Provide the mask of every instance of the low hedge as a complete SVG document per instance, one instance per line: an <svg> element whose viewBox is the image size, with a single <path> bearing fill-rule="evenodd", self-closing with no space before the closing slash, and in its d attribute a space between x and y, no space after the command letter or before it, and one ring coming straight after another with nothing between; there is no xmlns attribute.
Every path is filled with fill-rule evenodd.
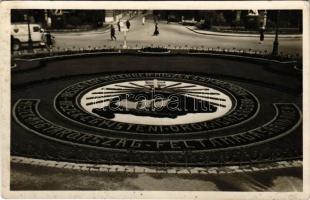
<svg viewBox="0 0 310 200"><path fill-rule="evenodd" d="M295 61L298 66L298 68L302 68L302 58L299 54L291 55L285 55L281 52L278 56L274 56L266 51L260 51L251 49L245 50L239 50L234 48L232 49L211 48L205 49L170 49L163 47L146 47L142 48L138 51L130 49L122 49L110 48L104 49L90 48L90 47L86 49L82 48L78 49L78 48L65 49L61 51L55 50L36 52L21 54L16 54L11 57L15 58L19 58L30 59L57 56L75 55L91 53L97 54L104 53L112 53L135 54L139 52L150 53L164 53L173 55L178 54L178 55L199 54L217 54L241 56L252 58L260 58L270 60L274 60L282 62L286 62Z"/></svg>
<svg viewBox="0 0 310 200"><path fill-rule="evenodd" d="M170 51L166 48L160 47L144 47L146 48L141 48L140 51L145 52L157 52L155 53L159 52L160 53L164 52L168 52Z"/></svg>

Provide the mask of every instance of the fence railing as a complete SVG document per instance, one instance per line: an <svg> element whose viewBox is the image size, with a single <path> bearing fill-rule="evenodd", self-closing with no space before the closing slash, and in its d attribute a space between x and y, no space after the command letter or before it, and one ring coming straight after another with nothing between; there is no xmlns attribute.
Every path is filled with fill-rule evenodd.
<svg viewBox="0 0 310 200"><path fill-rule="evenodd" d="M292 61L297 63L297 65L302 65L302 58L300 54L288 54L281 52L277 55L272 55L270 51L264 50L247 49L233 48L223 48L218 46L217 48L205 47L204 45L193 47L186 45L182 46L174 45L159 45L153 44L145 46L136 44L129 46L124 50L122 44L118 46L116 45L106 45L94 47L93 46L89 46L86 48L77 47L65 48L54 47L49 49L44 48L42 49L35 49L31 51L25 50L18 51L12 52L12 58L37 58L50 56L69 55L88 53L133 53L142 52L165 53L169 52L171 54L214 54L235 56L239 56L257 58L280 61L281 62L288 62Z"/></svg>

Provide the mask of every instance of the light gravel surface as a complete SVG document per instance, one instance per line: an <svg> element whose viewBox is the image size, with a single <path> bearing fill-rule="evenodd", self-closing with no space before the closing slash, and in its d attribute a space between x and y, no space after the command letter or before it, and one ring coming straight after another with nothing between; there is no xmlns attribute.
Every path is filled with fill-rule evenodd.
<svg viewBox="0 0 310 200"><path fill-rule="evenodd" d="M302 191L302 168L299 167L295 168L280 169L258 172L223 174L217 175L207 174L167 174L123 173L125 172L114 173L79 171L74 170L17 164L12 163L11 168L11 189L14 190L112 190L152 190L157 191L161 190L166 191L287 191Z"/></svg>
<svg viewBox="0 0 310 200"><path fill-rule="evenodd" d="M267 37L263 43L259 43L259 37L240 37L222 36L204 35L193 32L184 26L179 24L174 23L168 24L164 21L159 22L159 36L153 36L154 28L154 24L153 20L147 20L145 25L141 25L141 17L137 17L131 20L132 25L130 30L127 34L127 45L131 48L150 46L165 46L171 48L181 48L179 47L188 48L201 48L202 46L205 48L213 48L222 47L220 48L252 49L271 52L272 50L274 37ZM124 37L123 33L116 31L117 41L111 41L109 31L95 31L75 33L54 33L56 40L56 48L88 48L89 46L94 47L111 47L122 48ZM279 52L290 54L295 54L297 53L301 54L302 50L302 38L283 38L279 37Z"/></svg>

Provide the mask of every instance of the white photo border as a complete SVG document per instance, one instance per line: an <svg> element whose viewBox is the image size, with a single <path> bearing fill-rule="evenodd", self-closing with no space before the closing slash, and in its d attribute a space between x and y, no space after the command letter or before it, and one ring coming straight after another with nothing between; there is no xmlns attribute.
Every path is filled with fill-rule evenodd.
<svg viewBox="0 0 310 200"><path fill-rule="evenodd" d="M221 199L295 199L310 199L310 134L307 132L310 131L310 98L309 37L309 2L305 1L164 1L82 1L2 1L0 4L0 60L0 112L2 171L2 198L76 198L135 199L210 199L214 200ZM176 10L180 9L193 10L220 10L243 9L254 9L303 9L303 112L303 192L227 192L223 191L219 192L159 191L51 191L10 191L10 148L11 92L10 47L10 11L13 9L116 9L120 10L153 9L163 10L172 9Z"/></svg>

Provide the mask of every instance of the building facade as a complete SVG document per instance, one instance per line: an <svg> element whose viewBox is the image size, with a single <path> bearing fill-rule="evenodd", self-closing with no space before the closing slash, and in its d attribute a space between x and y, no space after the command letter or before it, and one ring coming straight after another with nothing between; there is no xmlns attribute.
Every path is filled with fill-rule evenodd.
<svg viewBox="0 0 310 200"><path fill-rule="evenodd" d="M94 28L98 28L102 26L106 23L109 23L117 21L122 18L125 11L115 10L13 10L12 15L11 22L16 23L27 22L27 17L29 16L30 23L38 23L43 27L47 29L71 29L82 28L87 29Z"/></svg>

